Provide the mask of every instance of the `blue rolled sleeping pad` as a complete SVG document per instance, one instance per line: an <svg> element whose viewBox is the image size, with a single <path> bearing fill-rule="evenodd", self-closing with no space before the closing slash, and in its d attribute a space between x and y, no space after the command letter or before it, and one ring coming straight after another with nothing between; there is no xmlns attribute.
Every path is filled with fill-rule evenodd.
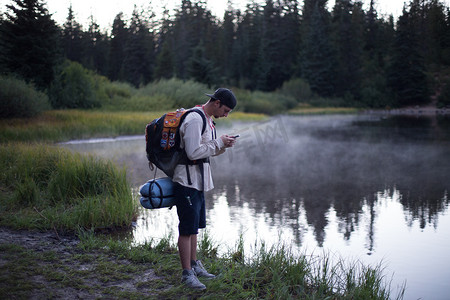
<svg viewBox="0 0 450 300"><path fill-rule="evenodd" d="M154 209L167 207L171 207L175 205L174 182L168 177L161 178L155 179L150 180L146 183L140 187L140 193L141 195L140 202L143 207L149 209Z"/></svg>

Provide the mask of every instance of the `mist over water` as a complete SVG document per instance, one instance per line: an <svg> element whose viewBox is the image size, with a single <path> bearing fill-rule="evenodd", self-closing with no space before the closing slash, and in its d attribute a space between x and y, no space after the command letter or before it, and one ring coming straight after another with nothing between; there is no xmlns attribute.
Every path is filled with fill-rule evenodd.
<svg viewBox="0 0 450 300"><path fill-rule="evenodd" d="M335 116L281 116L262 123L236 123L231 127L218 127L218 133L237 133L241 135L235 147L212 160L215 189L207 194L208 233L220 243L220 251L235 247L241 235L249 252L256 249L255 243L260 240L269 245L284 242L300 252L315 253L320 249L345 257L354 258L373 265L383 262L388 272L394 273L393 288L406 281L407 287L405 299L445 299L450 293L447 280L450 276L450 263L448 259L450 221L448 192L450 187L450 117L356 115ZM127 168L131 183L137 187L153 177L147 166L143 136L136 139L116 140L112 142L70 144L64 146L78 151L94 153L114 160ZM137 242L173 233L177 237L177 224L176 209L144 210L133 235Z"/></svg>

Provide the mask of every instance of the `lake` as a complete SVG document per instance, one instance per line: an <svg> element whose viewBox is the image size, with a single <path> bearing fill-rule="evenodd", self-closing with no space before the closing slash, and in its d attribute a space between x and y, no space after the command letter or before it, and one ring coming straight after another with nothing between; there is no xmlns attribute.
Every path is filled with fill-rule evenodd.
<svg viewBox="0 0 450 300"><path fill-rule="evenodd" d="M241 135L235 147L212 160L215 189L207 194L207 232L217 244L221 253L235 249L239 239L243 239L246 253L251 254L263 242L268 246L286 243L296 252L308 255L330 254L334 256L375 266L382 263L387 280L391 280L392 295L396 295L400 286L406 284L405 299L448 299L450 292L449 280L450 276L450 220L449 205L450 175L450 116L437 116L364 114L359 115L305 116L279 116L262 123L236 123L218 126L218 135L225 133ZM68 142L62 145L76 151L92 153L110 159L127 168L130 181L136 189L155 175L148 168L145 153L145 140L143 136ZM177 222L176 209L142 210L132 234L136 242L164 237L171 233L177 239Z"/></svg>

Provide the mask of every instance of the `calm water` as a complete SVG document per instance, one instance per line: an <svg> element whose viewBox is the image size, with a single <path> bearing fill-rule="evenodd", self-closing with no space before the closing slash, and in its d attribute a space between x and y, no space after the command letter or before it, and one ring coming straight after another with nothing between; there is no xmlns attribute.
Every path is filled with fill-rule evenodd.
<svg viewBox="0 0 450 300"><path fill-rule="evenodd" d="M450 250L450 217L449 208L450 172L450 118L401 116L355 115L341 116L276 117L267 122L254 124L235 124L231 127L218 127L218 133L240 133L238 144L230 151L213 159L215 190L207 194L208 232L217 243L222 253L235 248L241 235L245 243L245 250L251 254L263 240L269 246L282 241L301 253L319 255L324 252L351 260L360 260L365 264L376 265L382 262L388 279L392 278L392 294L397 295L397 287L407 282L405 299L448 299L450 292ZM107 140L81 141L63 145L77 151L93 153L114 160L128 169L130 180L136 188L154 176L147 167L143 136ZM177 238L177 222L176 209L143 210L132 235L137 242L163 237L170 233Z"/></svg>

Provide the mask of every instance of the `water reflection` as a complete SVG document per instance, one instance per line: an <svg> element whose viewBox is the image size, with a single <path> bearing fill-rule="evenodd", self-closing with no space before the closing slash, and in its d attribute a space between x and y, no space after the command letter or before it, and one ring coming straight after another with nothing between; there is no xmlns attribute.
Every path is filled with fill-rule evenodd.
<svg viewBox="0 0 450 300"><path fill-rule="evenodd" d="M305 207L307 224L313 226L318 245L322 247L324 240L324 229L327 224L326 214L332 205L336 211L337 217L343 222L344 238L349 239L353 230L359 223L358 214L363 208L364 202L373 203L379 191L397 190L401 194L400 201L413 218L421 218L421 227L433 220L433 216L449 207L445 195L449 187L450 166L448 152L449 140L441 139L437 145L417 141L414 127L404 127L408 130L394 130L389 126L380 127L372 120L352 121L345 117L336 117L331 124L317 124L315 118L299 121L287 117L283 119L283 124L291 124L295 121L294 126L284 126L290 141L286 142L284 136L272 135L269 143L266 139L262 151L257 147L250 148L243 154L230 157L218 157L215 161L218 170L215 175L218 193L228 194L229 205L238 206L246 203L257 212L268 213L269 221L280 216L280 212L284 212L283 217L292 220L298 219L298 207ZM376 143L368 125L369 121L375 125L378 138ZM239 198L235 194L235 183L239 184ZM428 217L424 218L423 211L427 210ZM395 134L402 138L393 140ZM359 127L361 123L365 124L364 128ZM424 131L421 126L418 131ZM382 136L389 137L387 141Z"/></svg>
<svg viewBox="0 0 450 300"><path fill-rule="evenodd" d="M449 248L450 221L448 191L450 187L450 123L448 117L416 117L363 115L359 116L281 117L259 124L236 124L231 128L219 128L219 133L241 133L240 141L233 150L213 159L213 173L216 189L208 194L207 209L208 229L220 246L220 251L225 252L243 236L248 251L255 250L260 239L269 245L283 241L291 245L295 251L313 251L318 248L326 249L373 264L385 261L391 271L396 273L396 285L408 279L408 288L406 298L445 299L450 292L444 280L450 276L450 264L446 253ZM95 153L112 159L129 170L130 180L136 187L153 176L148 169L144 151L144 137L135 140L117 141L113 143L65 145L75 150ZM133 235L137 242L170 234L177 235L177 219L175 210L143 210Z"/></svg>

